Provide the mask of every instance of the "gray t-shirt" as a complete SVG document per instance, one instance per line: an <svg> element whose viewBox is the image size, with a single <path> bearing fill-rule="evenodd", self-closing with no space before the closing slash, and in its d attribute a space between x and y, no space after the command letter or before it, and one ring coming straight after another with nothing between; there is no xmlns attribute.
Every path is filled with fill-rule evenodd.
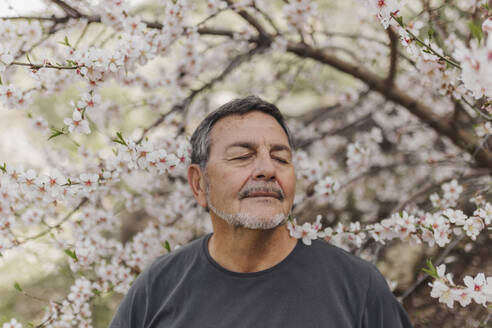
<svg viewBox="0 0 492 328"><path fill-rule="evenodd" d="M209 254L207 245L210 233L170 253L160 257L140 274L121 303L110 327L215 328L250 328L254 327L289 328L331 327L336 328L411 328L411 324L405 312L389 289L385 279L374 266L355 256L322 240L314 240L310 247L299 241L293 251L280 263L266 270L250 273L239 273L230 271L220 266Z"/></svg>

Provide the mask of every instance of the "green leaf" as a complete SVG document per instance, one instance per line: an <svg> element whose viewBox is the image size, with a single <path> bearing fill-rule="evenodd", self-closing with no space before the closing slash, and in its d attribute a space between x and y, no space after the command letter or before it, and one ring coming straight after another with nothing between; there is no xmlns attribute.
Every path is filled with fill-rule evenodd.
<svg viewBox="0 0 492 328"><path fill-rule="evenodd" d="M0 78L0 85L4 84L2 82L1 76Z"/></svg>
<svg viewBox="0 0 492 328"><path fill-rule="evenodd" d="M171 250L169 242L166 240L164 244L164 249L165 247L167 251L170 252L171 252Z"/></svg>
<svg viewBox="0 0 492 328"><path fill-rule="evenodd" d="M429 40L432 40L435 33L435 31L431 28L429 28L428 32L427 32Z"/></svg>
<svg viewBox="0 0 492 328"><path fill-rule="evenodd" d="M439 278L436 267L433 264L430 258L426 261L427 267L428 268L423 268L422 270L430 276L436 279L438 279Z"/></svg>
<svg viewBox="0 0 492 328"><path fill-rule="evenodd" d="M66 254L72 258L77 262L78 262L78 259L76 255L75 251L69 250L71 249L68 249L64 250L65 253Z"/></svg>
<svg viewBox="0 0 492 328"><path fill-rule="evenodd" d="M62 130L56 129L58 128L51 127L52 132L53 132L48 139L49 140L63 134L64 134L66 133Z"/></svg>
<svg viewBox="0 0 492 328"><path fill-rule="evenodd" d="M117 132L117 134L116 132L117 138L112 140L115 142L121 144L125 146L128 146L123 137L122 136L121 132Z"/></svg>
<svg viewBox="0 0 492 328"><path fill-rule="evenodd" d="M56 131L52 133L48 139L49 140L63 134L64 133L60 131Z"/></svg>
<svg viewBox="0 0 492 328"><path fill-rule="evenodd" d="M6 174L6 163L4 162L3 166L0 166L0 170L2 170L4 174L5 172Z"/></svg>
<svg viewBox="0 0 492 328"><path fill-rule="evenodd" d="M32 65L32 63L28 54L29 53L26 53L26 57L28 62Z"/></svg>
<svg viewBox="0 0 492 328"><path fill-rule="evenodd" d="M403 17L401 16L393 16L394 18L398 23L401 27L405 27L403 21Z"/></svg>
<svg viewBox="0 0 492 328"><path fill-rule="evenodd" d="M58 43L66 46L73 47L70 44L67 36L65 36L63 41L59 41Z"/></svg>
<svg viewBox="0 0 492 328"><path fill-rule="evenodd" d="M71 60L66 60L67 65L72 66L77 66L77 63L75 61Z"/></svg>
<svg viewBox="0 0 492 328"><path fill-rule="evenodd" d="M483 37L483 33L480 25L473 23L475 22L470 22L468 25L468 26L473 37L479 41L479 42L481 41Z"/></svg>
<svg viewBox="0 0 492 328"><path fill-rule="evenodd" d="M20 285L17 281L15 281L14 286L14 288L20 292L21 292L23 291Z"/></svg>

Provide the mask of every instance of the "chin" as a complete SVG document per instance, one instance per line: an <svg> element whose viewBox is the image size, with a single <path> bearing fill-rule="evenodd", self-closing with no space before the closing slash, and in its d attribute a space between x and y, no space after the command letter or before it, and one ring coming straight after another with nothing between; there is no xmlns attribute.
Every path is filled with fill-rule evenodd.
<svg viewBox="0 0 492 328"><path fill-rule="evenodd" d="M280 201L269 197L258 197L263 199L260 203L250 204L244 208L235 213L231 213L217 208L208 199L208 206L210 210L229 224L235 227L241 227L256 230L266 230L273 229L283 224L285 224L288 218L288 214L284 214L283 209L278 204L275 206L271 206L272 203ZM264 200L271 205L269 206L262 206Z"/></svg>
<svg viewBox="0 0 492 328"><path fill-rule="evenodd" d="M264 212L262 214L250 213L239 213L235 215L234 222L229 222L236 226L242 227L255 230L266 230L273 229L283 224L288 220L288 216L282 213L278 213L266 216Z"/></svg>

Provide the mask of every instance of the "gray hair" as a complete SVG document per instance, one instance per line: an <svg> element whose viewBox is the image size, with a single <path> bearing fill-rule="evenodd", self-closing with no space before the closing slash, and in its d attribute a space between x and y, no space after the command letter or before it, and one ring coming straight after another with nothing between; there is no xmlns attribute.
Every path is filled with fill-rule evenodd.
<svg viewBox="0 0 492 328"><path fill-rule="evenodd" d="M223 105L214 111L207 115L194 132L191 138L191 144L192 148L191 157L191 163L199 164L202 169L207 165L210 148L210 133L214 125L222 118L233 115L238 115L242 116L248 113L256 111L262 112L275 118L285 132L287 136L290 147L294 149L294 141L283 116L277 107L271 103L267 102L256 96L249 96L233 100Z"/></svg>

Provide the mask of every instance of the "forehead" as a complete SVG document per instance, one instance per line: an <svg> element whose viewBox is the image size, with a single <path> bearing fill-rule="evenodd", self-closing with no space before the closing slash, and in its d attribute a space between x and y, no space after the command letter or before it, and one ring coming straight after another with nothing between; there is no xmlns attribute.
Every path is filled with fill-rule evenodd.
<svg viewBox="0 0 492 328"><path fill-rule="evenodd" d="M222 149L235 142L249 142L257 144L283 144L289 147L289 143L287 135L275 118L262 112L253 111L244 115L233 115L222 118L214 125L210 133L210 150L214 149L218 150Z"/></svg>

